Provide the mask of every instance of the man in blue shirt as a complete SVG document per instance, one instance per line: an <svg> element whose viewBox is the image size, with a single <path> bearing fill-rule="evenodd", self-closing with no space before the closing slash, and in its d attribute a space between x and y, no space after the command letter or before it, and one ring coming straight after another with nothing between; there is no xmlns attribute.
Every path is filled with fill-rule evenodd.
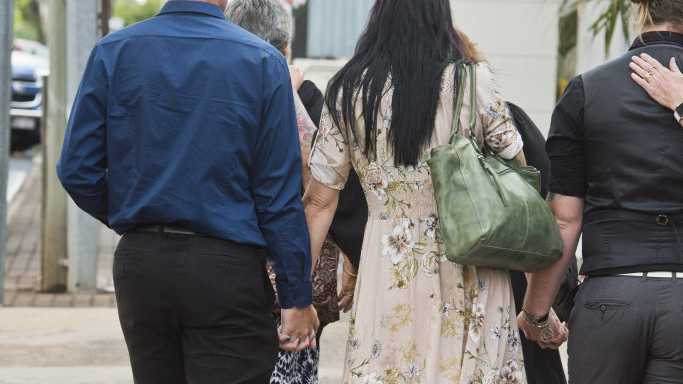
<svg viewBox="0 0 683 384"><path fill-rule="evenodd" d="M223 12L228 0L168 1L158 16L108 36L93 49L72 109L58 170L59 178L76 204L123 236L115 255L114 276L120 320L128 346L136 383L266 383L276 358L277 337L271 315L272 291L264 271L264 254L268 254L275 266L283 323L279 338L283 349L294 350L314 346L317 318L311 305L310 246L301 200L301 162L291 84L285 59L276 49L223 19Z"/></svg>

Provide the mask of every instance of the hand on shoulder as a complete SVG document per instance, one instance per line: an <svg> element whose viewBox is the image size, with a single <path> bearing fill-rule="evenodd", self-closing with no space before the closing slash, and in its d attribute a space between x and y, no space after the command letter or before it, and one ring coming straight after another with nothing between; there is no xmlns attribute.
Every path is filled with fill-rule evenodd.
<svg viewBox="0 0 683 384"><path fill-rule="evenodd" d="M672 110L674 110L683 104L683 74L678 66L675 58L671 58L668 68L652 57L645 53L638 56L633 56L630 66L633 72L631 75L632 79L638 84L655 100L660 104Z"/></svg>

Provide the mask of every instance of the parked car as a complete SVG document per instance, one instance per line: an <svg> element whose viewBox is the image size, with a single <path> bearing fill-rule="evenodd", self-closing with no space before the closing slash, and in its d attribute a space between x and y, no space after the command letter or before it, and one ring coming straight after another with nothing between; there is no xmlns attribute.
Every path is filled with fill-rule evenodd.
<svg viewBox="0 0 683 384"><path fill-rule="evenodd" d="M16 40L11 54L12 72L10 116L11 138L11 149L15 151L25 150L39 143L41 139L41 124L43 100L43 76L47 75L49 68L49 59L46 47L39 43L26 40Z"/></svg>

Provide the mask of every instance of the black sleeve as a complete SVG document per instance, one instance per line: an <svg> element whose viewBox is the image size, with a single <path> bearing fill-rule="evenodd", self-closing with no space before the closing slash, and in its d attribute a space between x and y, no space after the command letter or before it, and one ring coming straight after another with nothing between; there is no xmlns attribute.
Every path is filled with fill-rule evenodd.
<svg viewBox="0 0 683 384"><path fill-rule="evenodd" d="M353 169L350 173L344 189L340 192L337 210L330 229L330 233L333 239L348 258L357 270L359 267L365 228L368 220L368 208L364 193L359 178Z"/></svg>
<svg viewBox="0 0 683 384"><path fill-rule="evenodd" d="M298 92L299 96L307 111L309 116L315 125L319 127L324 102L324 98L322 93L314 83L306 79L302 84Z"/></svg>
<svg viewBox="0 0 683 384"><path fill-rule="evenodd" d="M508 106L514 121L516 127L521 136L524 145L523 150L528 165L535 167L541 174L541 194L545 197L548 193L550 178L550 161L545 149L546 139L544 135L533 121L523 109L513 103L508 102Z"/></svg>
<svg viewBox="0 0 683 384"><path fill-rule="evenodd" d="M550 189L552 193L583 198L587 190L587 182L585 173L584 136L584 108L585 98L582 78L578 76L571 81L553 113L550 131L546 147L551 163L551 174Z"/></svg>

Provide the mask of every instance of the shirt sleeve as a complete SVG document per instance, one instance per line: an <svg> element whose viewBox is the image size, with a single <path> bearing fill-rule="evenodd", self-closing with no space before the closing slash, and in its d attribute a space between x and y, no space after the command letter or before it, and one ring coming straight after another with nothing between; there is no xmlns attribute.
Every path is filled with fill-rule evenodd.
<svg viewBox="0 0 683 384"><path fill-rule="evenodd" d="M515 158L523 149L523 142L519 133L514 125L514 121L508 108L506 103L500 95L491 67L486 63L481 63L476 66L477 76L477 87L476 91L477 99L477 110L479 117L479 121L482 125L482 129L485 145L495 153L501 157L508 160ZM465 108L469 104L465 102Z"/></svg>
<svg viewBox="0 0 683 384"><path fill-rule="evenodd" d="M106 116L108 85L108 78L104 63L97 46L91 53L80 85L72 107L57 168L57 174L64 188L78 206L92 216L104 223L108 224L107 161L106 136Z"/></svg>
<svg viewBox="0 0 683 384"><path fill-rule="evenodd" d="M317 181L333 189L342 190L346 183L352 166L351 164L350 149L346 137L334 121L326 105L323 110L319 129L315 139L309 162L312 177Z"/></svg>
<svg viewBox="0 0 683 384"><path fill-rule="evenodd" d="M259 225L267 243L268 254L276 272L278 296L282 308L304 308L310 305L312 301L310 242L301 199L302 177L302 163L292 89L288 69L283 59L272 56L264 59L264 74L263 78L264 100L260 130L256 136L256 148L252 171L252 188Z"/></svg>
<svg viewBox="0 0 683 384"><path fill-rule="evenodd" d="M551 172L550 191L557 194L582 198L586 196L587 184L585 173L584 135L583 131L584 117L584 106L585 98L582 77L577 77L571 81L553 113L548 141L546 147L551 163Z"/></svg>

